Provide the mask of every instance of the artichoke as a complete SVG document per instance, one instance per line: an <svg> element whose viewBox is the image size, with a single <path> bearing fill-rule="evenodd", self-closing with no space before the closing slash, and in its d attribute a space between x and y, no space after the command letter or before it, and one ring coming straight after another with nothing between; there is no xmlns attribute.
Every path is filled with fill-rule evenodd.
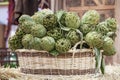
<svg viewBox="0 0 120 80"><path fill-rule="evenodd" d="M67 38L71 41L71 45L73 46L74 45L78 42L80 41L80 34L78 34L75 30L71 30L71 32L70 30L66 37Z"/></svg>
<svg viewBox="0 0 120 80"><path fill-rule="evenodd" d="M69 39L62 38L58 40L57 41L55 45L56 49L59 53L64 53L68 51L71 47L71 43Z"/></svg>
<svg viewBox="0 0 120 80"><path fill-rule="evenodd" d="M35 13L32 17L32 18L35 22L37 24L43 24L43 19L44 15L39 12Z"/></svg>
<svg viewBox="0 0 120 80"><path fill-rule="evenodd" d="M37 25L33 25L35 26L31 28L31 33L34 37L38 37L41 38L46 35L46 29L43 25L39 24L35 24Z"/></svg>
<svg viewBox="0 0 120 80"><path fill-rule="evenodd" d="M25 14L21 16L18 21L19 21L20 25L21 24L24 22L29 21L33 21L33 19L28 15Z"/></svg>
<svg viewBox="0 0 120 80"><path fill-rule="evenodd" d="M93 31L95 28L93 25L87 24L81 24L81 25L79 29L83 34L84 36L89 32Z"/></svg>
<svg viewBox="0 0 120 80"><path fill-rule="evenodd" d="M107 25L109 29L109 31L116 32L117 27L117 23L115 19L113 18L109 18L105 20L107 23Z"/></svg>
<svg viewBox="0 0 120 80"><path fill-rule="evenodd" d="M52 13L54 12L49 9L42 9L42 10L35 13L32 17L33 20L38 24L43 24L43 19L46 15L50 14L54 14Z"/></svg>
<svg viewBox="0 0 120 80"><path fill-rule="evenodd" d="M33 40L33 36L31 34L27 34L23 36L22 40L22 44L25 49L32 49L32 45L31 45Z"/></svg>
<svg viewBox="0 0 120 80"><path fill-rule="evenodd" d="M59 28L55 28L49 31L47 31L47 35L54 38L56 40L60 39L61 37L62 39L62 34L60 29Z"/></svg>
<svg viewBox="0 0 120 80"><path fill-rule="evenodd" d="M106 22L103 22L99 23L96 27L96 31L102 34L102 35L106 35L109 31L108 27Z"/></svg>
<svg viewBox="0 0 120 80"><path fill-rule="evenodd" d="M55 14L49 14L43 18L43 23L44 27L48 30L50 30L57 26L58 22L57 24L57 16L56 18Z"/></svg>
<svg viewBox="0 0 120 80"><path fill-rule="evenodd" d="M60 20L60 23L65 26L72 29L76 29L79 28L80 24L80 19L78 15L76 13L72 12L67 12L63 14Z"/></svg>
<svg viewBox="0 0 120 80"><path fill-rule="evenodd" d="M23 22L20 26L20 28L27 34L31 33L31 29L35 24L35 22L33 21L27 21Z"/></svg>
<svg viewBox="0 0 120 80"><path fill-rule="evenodd" d="M49 51L53 50L55 46L55 42L54 38L47 36L46 36L42 38L41 41L41 46L42 44L41 48L44 50Z"/></svg>
<svg viewBox="0 0 120 80"><path fill-rule="evenodd" d="M103 40L102 35L95 31L91 31L93 32L89 32L85 37L85 41L92 47L101 48L103 45Z"/></svg>
<svg viewBox="0 0 120 80"><path fill-rule="evenodd" d="M100 20L100 16L98 12L95 10L90 10L88 11L83 15L81 20L82 24L89 24L94 25L98 24Z"/></svg>
<svg viewBox="0 0 120 80"><path fill-rule="evenodd" d="M14 50L18 49L22 49L23 47L22 42L21 44L21 39L19 39L19 36L15 35L11 37L10 37L8 41L9 47L10 49L14 51Z"/></svg>
<svg viewBox="0 0 120 80"><path fill-rule="evenodd" d="M19 27L18 27L15 33L19 38L19 39L23 39L22 38L26 33Z"/></svg>
<svg viewBox="0 0 120 80"><path fill-rule="evenodd" d="M116 52L114 45L114 41L109 37L105 37L104 39L104 43L102 49L103 47L104 52L103 53L104 55L109 56L114 55Z"/></svg>
<svg viewBox="0 0 120 80"><path fill-rule="evenodd" d="M36 37L34 37L32 41L31 39L31 49L40 50L41 50L41 39Z"/></svg>

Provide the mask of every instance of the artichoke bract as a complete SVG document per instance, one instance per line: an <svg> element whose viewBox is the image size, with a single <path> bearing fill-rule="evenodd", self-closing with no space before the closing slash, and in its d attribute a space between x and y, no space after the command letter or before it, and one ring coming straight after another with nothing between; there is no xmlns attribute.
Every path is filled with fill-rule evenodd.
<svg viewBox="0 0 120 80"><path fill-rule="evenodd" d="M80 19L78 15L76 14L78 13L72 12L67 12L63 14L60 20L61 24L65 26L66 27L73 29L75 29L79 28L80 24Z"/></svg>
<svg viewBox="0 0 120 80"><path fill-rule="evenodd" d="M117 23L115 19L113 18L109 18L105 20L107 23L107 25L109 29L109 31L111 31L115 32L117 28Z"/></svg>
<svg viewBox="0 0 120 80"><path fill-rule="evenodd" d="M32 41L31 39L31 48L37 50L41 50L41 39L37 37L34 37Z"/></svg>
<svg viewBox="0 0 120 80"><path fill-rule="evenodd" d="M19 21L20 25L21 24L24 22L29 21L33 21L33 19L28 15L25 14L21 16L18 21Z"/></svg>
<svg viewBox="0 0 120 80"><path fill-rule="evenodd" d="M43 25L39 24L35 24L37 25L33 25L35 26L31 28L31 33L34 37L38 37L41 38L46 35L46 29Z"/></svg>
<svg viewBox="0 0 120 80"><path fill-rule="evenodd" d="M38 14L38 12L36 13L32 16L33 21L34 20L36 24L43 24L43 19L44 15L39 12Z"/></svg>
<svg viewBox="0 0 120 80"><path fill-rule="evenodd" d="M46 36L42 38L41 41L41 48L44 50L49 51L53 50L55 46L55 42L54 38L47 36Z"/></svg>
<svg viewBox="0 0 120 80"><path fill-rule="evenodd" d="M80 20L79 16L75 13L71 12L67 12L69 13L66 13L65 20L66 27L73 28L71 29L75 29L79 28L80 24Z"/></svg>
<svg viewBox="0 0 120 80"><path fill-rule="evenodd" d="M66 53L71 47L71 43L69 39L62 38L58 40L57 41L55 45L56 50L60 53Z"/></svg>
<svg viewBox="0 0 120 80"><path fill-rule="evenodd" d="M57 18L55 14L50 14L46 15L43 19L43 23L44 27L48 30L50 30L56 27L58 23L57 22Z"/></svg>
<svg viewBox="0 0 120 80"><path fill-rule="evenodd" d="M18 27L15 33L15 35L16 35L20 38L18 39L22 39L22 38L26 33L19 27Z"/></svg>
<svg viewBox="0 0 120 80"><path fill-rule="evenodd" d="M95 10L90 10L84 13L86 14L83 15L81 20L82 24L88 24L95 25L99 23L100 19L100 14Z"/></svg>
<svg viewBox="0 0 120 80"><path fill-rule="evenodd" d="M27 21L23 22L20 26L20 28L27 34L31 33L31 29L35 24L35 22L33 21Z"/></svg>
<svg viewBox="0 0 120 80"><path fill-rule="evenodd" d="M49 9L42 9L42 10L35 13L32 17L33 20L38 24L43 24L43 19L46 15L50 14L54 14L52 13L54 12Z"/></svg>
<svg viewBox="0 0 120 80"><path fill-rule="evenodd" d="M21 39L18 39L20 38L16 35L15 35L11 37L10 37L8 41L9 48L14 51L14 50L18 49L22 49L23 47L22 42L21 44Z"/></svg>
<svg viewBox="0 0 120 80"><path fill-rule="evenodd" d="M103 45L103 40L102 35L96 32L97 31L91 31L93 32L89 32L85 37L85 41L92 47L101 48Z"/></svg>
<svg viewBox="0 0 120 80"><path fill-rule="evenodd" d="M47 35L54 38L56 40L60 39L61 37L62 39L62 34L59 28L54 28L54 29L47 31Z"/></svg>
<svg viewBox="0 0 120 80"><path fill-rule="evenodd" d="M22 40L22 44L25 49L31 49L32 39L33 41L33 36L31 34L27 34L23 36Z"/></svg>
<svg viewBox="0 0 120 80"><path fill-rule="evenodd" d="M96 31L102 34L102 35L106 35L109 31L108 27L106 22L103 22L99 23L96 27Z"/></svg>
<svg viewBox="0 0 120 80"><path fill-rule="evenodd" d="M52 10L48 9L43 9L39 12L41 13L46 16L46 15L50 14L54 14L54 12Z"/></svg>
<svg viewBox="0 0 120 80"><path fill-rule="evenodd" d="M88 24L81 24L81 25L79 29L83 34L84 36L89 32L94 30L96 28L92 25Z"/></svg>
<svg viewBox="0 0 120 80"><path fill-rule="evenodd" d="M104 52L103 53L104 55L109 56L114 55L116 52L114 45L114 41L109 37L105 37L104 39L104 43L102 49L103 47Z"/></svg>
<svg viewBox="0 0 120 80"><path fill-rule="evenodd" d="M107 35L109 37L114 40L115 40L115 39L117 35L115 32L108 32Z"/></svg>
<svg viewBox="0 0 120 80"><path fill-rule="evenodd" d="M78 42L79 42L81 38L80 39L80 34L79 34L74 30L70 30L72 31L69 31L66 37L67 38L71 41L72 46L76 44Z"/></svg>

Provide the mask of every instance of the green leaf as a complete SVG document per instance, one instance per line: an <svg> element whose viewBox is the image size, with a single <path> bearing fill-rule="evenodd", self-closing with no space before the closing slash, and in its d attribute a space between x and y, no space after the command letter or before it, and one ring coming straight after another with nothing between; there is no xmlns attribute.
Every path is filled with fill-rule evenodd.
<svg viewBox="0 0 120 80"><path fill-rule="evenodd" d="M65 31L70 31L72 29L64 26L63 26L59 21L60 28Z"/></svg>
<svg viewBox="0 0 120 80"><path fill-rule="evenodd" d="M54 56L58 56L59 54L60 53L56 50L52 50L51 52L50 50L50 54Z"/></svg>
<svg viewBox="0 0 120 80"><path fill-rule="evenodd" d="M65 27L61 27L62 30L66 31L70 31L70 28Z"/></svg>
<svg viewBox="0 0 120 80"><path fill-rule="evenodd" d="M56 11L56 15L58 19L58 23L64 13L66 12L62 10L57 12Z"/></svg>
<svg viewBox="0 0 120 80"><path fill-rule="evenodd" d="M101 67L100 68L103 75L105 72L105 61L103 56L102 55Z"/></svg>
<svg viewBox="0 0 120 80"><path fill-rule="evenodd" d="M100 51L100 49L96 48L94 48L95 52L95 56L96 64L96 70L99 71L101 65L101 61L102 57Z"/></svg>

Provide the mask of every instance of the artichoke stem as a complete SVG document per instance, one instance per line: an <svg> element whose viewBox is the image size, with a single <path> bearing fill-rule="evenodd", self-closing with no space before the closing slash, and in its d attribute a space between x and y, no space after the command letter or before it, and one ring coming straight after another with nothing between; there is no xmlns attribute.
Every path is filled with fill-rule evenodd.
<svg viewBox="0 0 120 80"><path fill-rule="evenodd" d="M79 33L81 38L80 49L82 49L83 41L83 34L80 30L76 29L76 32Z"/></svg>

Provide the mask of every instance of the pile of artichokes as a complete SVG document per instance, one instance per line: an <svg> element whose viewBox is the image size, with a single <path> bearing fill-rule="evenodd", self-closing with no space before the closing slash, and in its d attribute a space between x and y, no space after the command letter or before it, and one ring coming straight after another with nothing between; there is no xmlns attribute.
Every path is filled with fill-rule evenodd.
<svg viewBox="0 0 120 80"><path fill-rule="evenodd" d="M20 17L19 20L19 26L14 36L10 37L9 40L9 48L14 51L17 49L27 49L44 50L49 52L53 55L58 55L64 53L65 53L74 47L74 46L77 42L81 41L81 45L83 40L91 50L92 49L96 48L100 50L103 50L103 55L110 56L116 53L115 50L114 46L114 42L116 35L115 33L117 28L117 24L115 19L113 18L109 18L104 21L100 22L100 14L95 10L90 10L85 13L84 14L81 18L81 20L78 14L74 12L60 11L55 12L55 13L49 9L43 9L43 10L36 12L33 16L25 15L25 14ZM88 48L83 45L82 44L82 48Z"/></svg>

